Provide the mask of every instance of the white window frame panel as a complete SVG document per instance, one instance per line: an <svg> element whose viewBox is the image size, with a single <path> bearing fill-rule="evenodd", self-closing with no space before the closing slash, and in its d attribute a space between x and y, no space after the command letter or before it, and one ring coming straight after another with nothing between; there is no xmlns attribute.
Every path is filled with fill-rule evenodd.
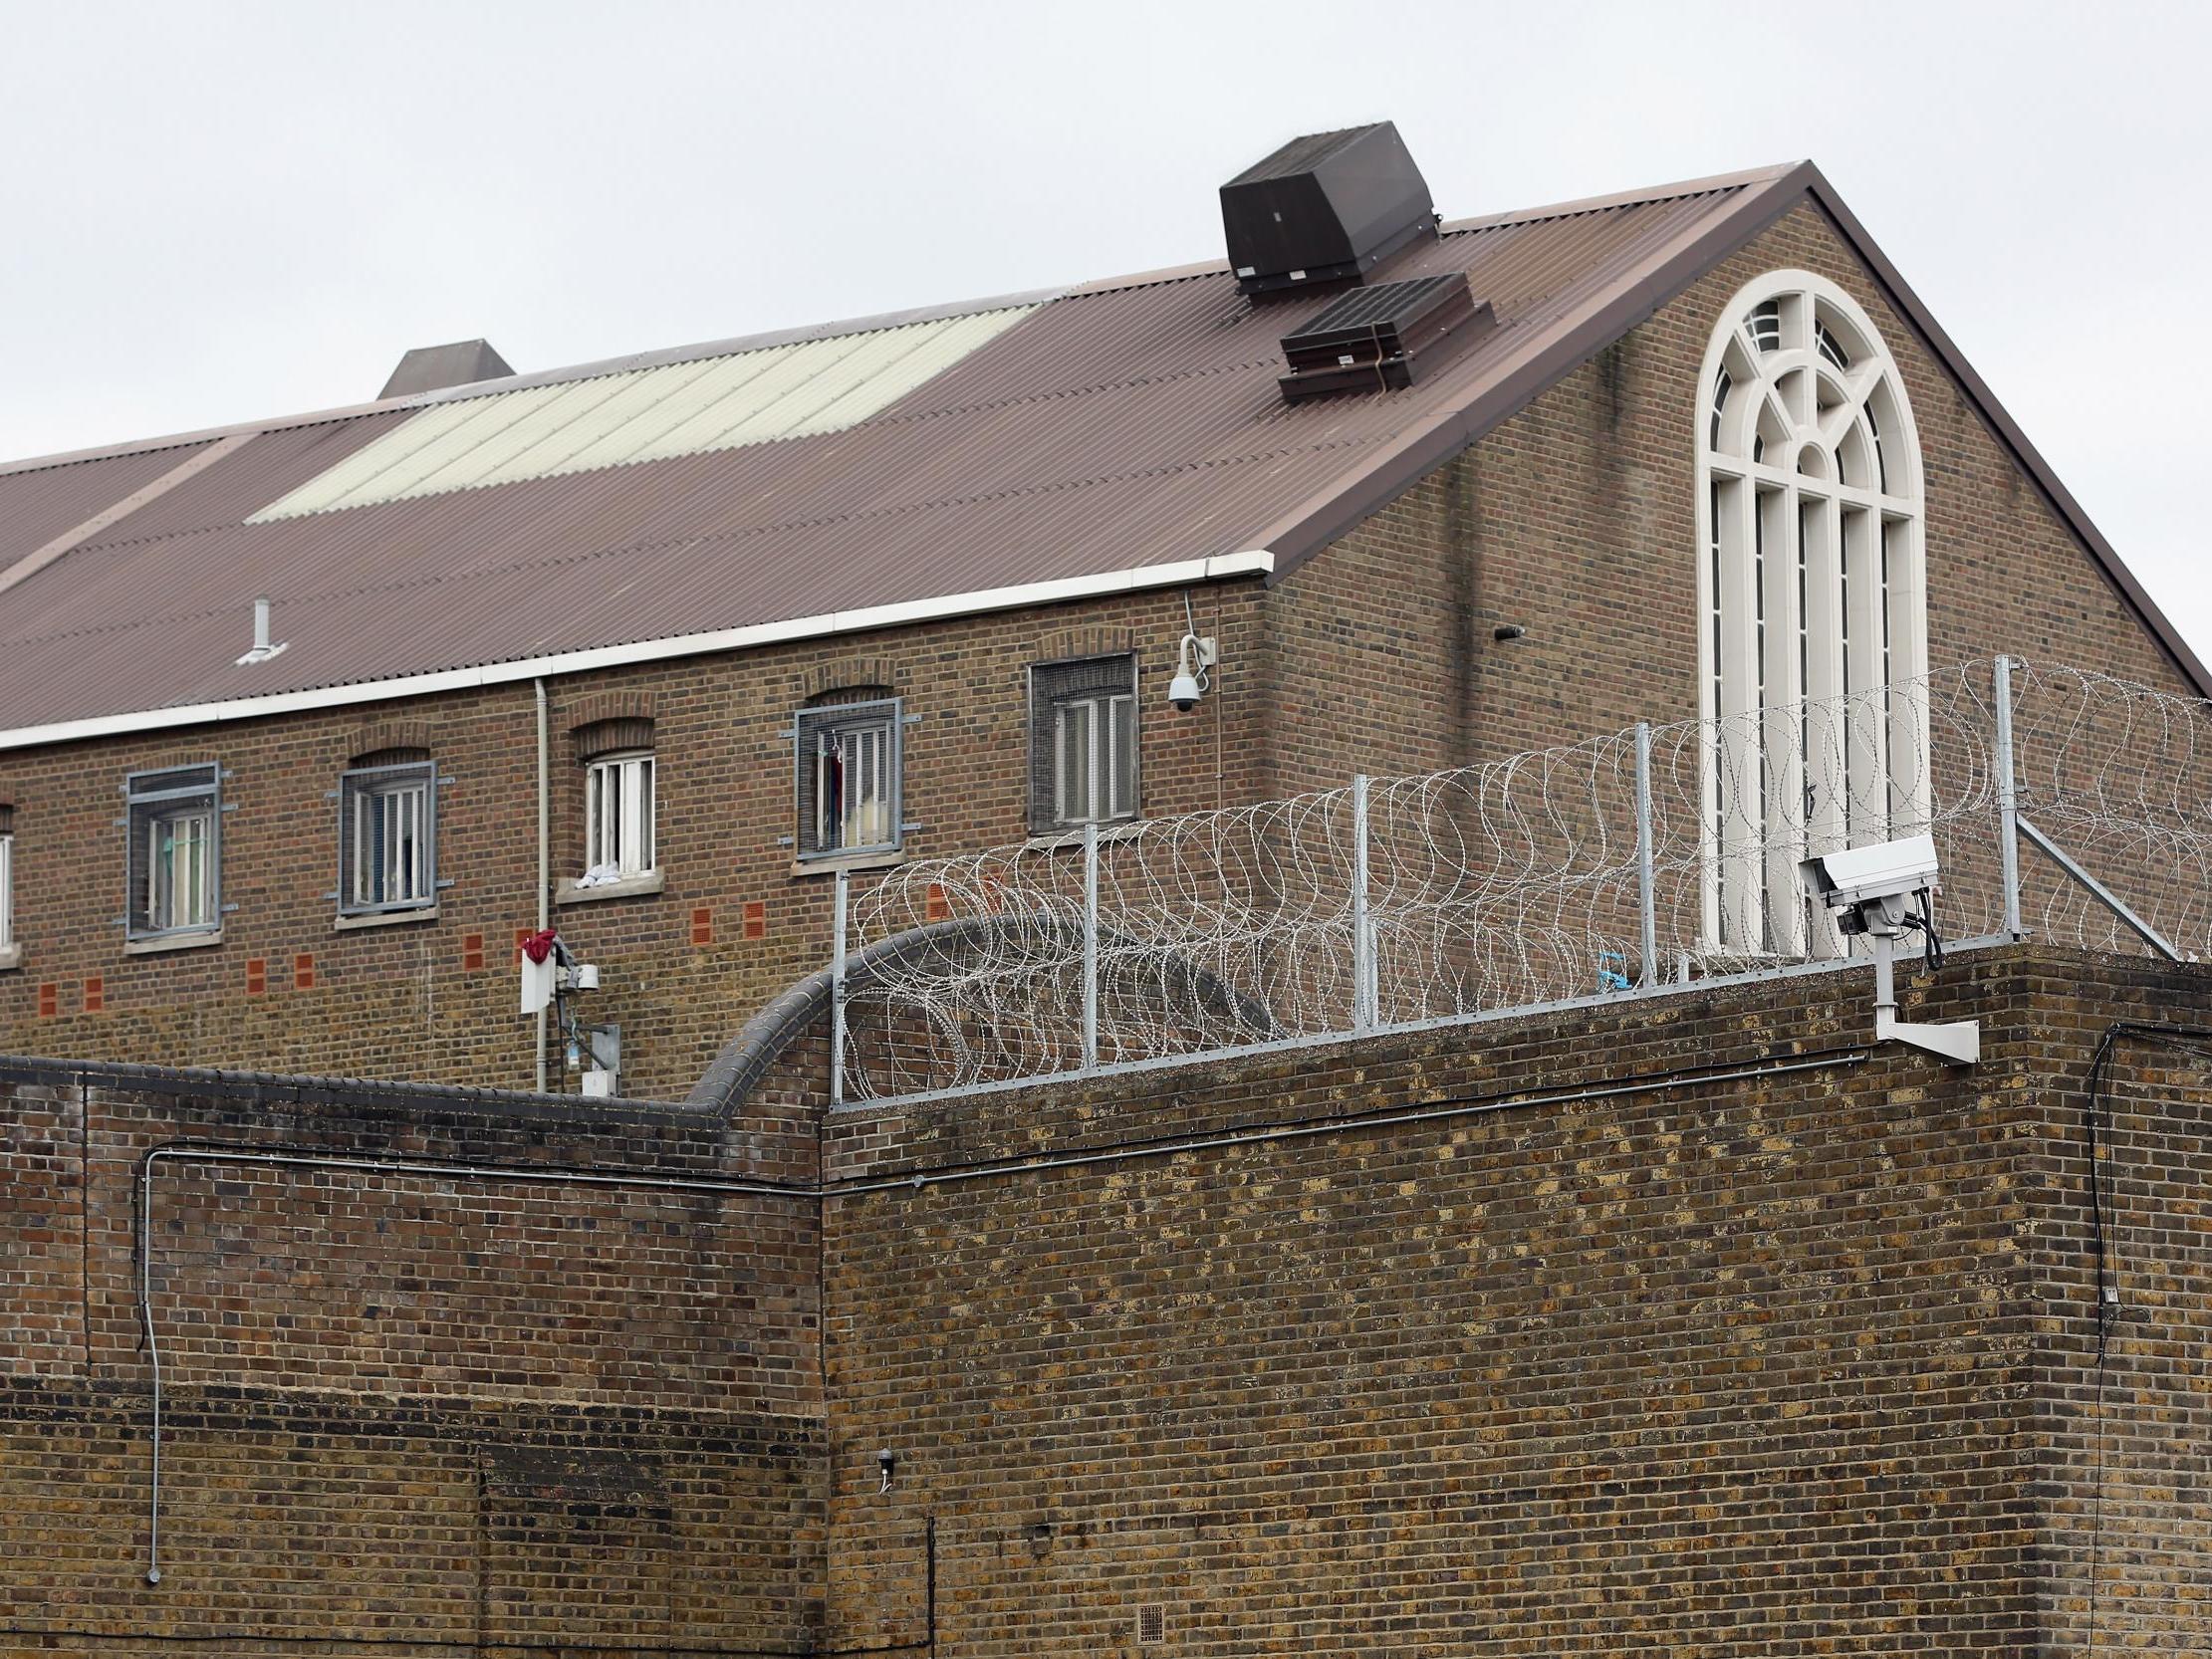
<svg viewBox="0 0 2212 1659"><path fill-rule="evenodd" d="M15 942L13 916L13 832L0 832L0 951L7 951Z"/></svg>
<svg viewBox="0 0 2212 1659"><path fill-rule="evenodd" d="M806 772L813 786L805 795L814 823L799 823L795 850L800 860L818 860L898 852L902 836L902 718L899 698L822 705L798 710L794 724L795 778ZM850 747L844 759L845 790L834 837L827 812L825 784L829 776L830 753L823 741L857 738L863 740ZM863 786L863 793L856 798L851 785L856 776Z"/></svg>
<svg viewBox="0 0 2212 1659"><path fill-rule="evenodd" d="M1029 813L1033 831L1044 834L1137 820L1140 811L1141 733L1136 657L1131 651L1033 663L1030 667ZM1053 692L1048 677L1109 663L1126 668L1125 683ZM1070 711L1081 709L1085 723L1080 777L1071 778L1069 740ZM1126 729L1126 747L1114 742L1117 726ZM1085 799L1074 800L1070 784L1079 786ZM1038 773L1041 755L1049 774Z"/></svg>
<svg viewBox="0 0 2212 1659"><path fill-rule="evenodd" d="M1125 727L1129 754L1133 757L1135 746L1136 699L1133 692L1100 692L1073 695L1053 701L1053 795L1056 828L1074 828L1126 821L1135 817L1135 779L1122 763L1123 747L1116 736ZM1072 769L1069 736L1071 717L1080 714L1082 755Z"/></svg>
<svg viewBox="0 0 2212 1659"><path fill-rule="evenodd" d="M191 763L127 774L125 780L126 886L125 937L132 940L214 932L221 925L221 770L218 763ZM164 856L161 840L164 826L197 826L197 833L184 839L185 858L179 863L174 835ZM205 780L148 789L144 781L200 773ZM145 855L143 866L136 861L142 835Z"/></svg>
<svg viewBox="0 0 2212 1659"><path fill-rule="evenodd" d="M346 915L370 915L427 908L437 901L436 827L437 784L434 762L420 761L352 769L341 775L339 795L340 872L340 912ZM384 898L365 896L375 889L366 878L373 864L382 877ZM384 832L380 854L376 852L378 821Z"/></svg>
<svg viewBox="0 0 2212 1659"><path fill-rule="evenodd" d="M1844 289L1814 272L1770 271L1729 299L1700 365L1695 416L1699 711L1707 732L1701 782L1701 944L1708 956L1749 959L1838 957L1845 947L1832 920L1805 901L1796 871L1806 854L1917 832L1929 815L1925 699L1889 695L1927 672L1924 480L1915 423L1900 372L1877 328ZM1779 338L1763 349L1753 314L1772 302L1779 310ZM1730 388L1717 412L1714 393L1724 371Z"/></svg>
<svg viewBox="0 0 2212 1659"><path fill-rule="evenodd" d="M657 769L653 750L629 750L599 756L587 763L585 832L585 873L599 872L602 879L623 879L650 874L657 869L656 801ZM611 816L607 809L611 799L615 809Z"/></svg>

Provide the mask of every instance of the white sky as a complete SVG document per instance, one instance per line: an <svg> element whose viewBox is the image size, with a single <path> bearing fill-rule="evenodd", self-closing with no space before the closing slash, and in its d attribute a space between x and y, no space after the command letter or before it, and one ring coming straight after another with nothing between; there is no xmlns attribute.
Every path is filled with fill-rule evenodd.
<svg viewBox="0 0 2212 1659"><path fill-rule="evenodd" d="M1496 211L1811 155L1832 180L2199 651L2212 657L2212 601L2194 496L2209 434L2197 394L2212 108L2200 85L2212 9L2134 4L1553 5L1312 3L755 6L603 1L141 4L0 0L0 456L22 456L370 398L405 348L484 335L521 370L767 329L1043 286L1216 255L1219 183L1289 135L1384 118L1396 119L1448 217Z"/></svg>

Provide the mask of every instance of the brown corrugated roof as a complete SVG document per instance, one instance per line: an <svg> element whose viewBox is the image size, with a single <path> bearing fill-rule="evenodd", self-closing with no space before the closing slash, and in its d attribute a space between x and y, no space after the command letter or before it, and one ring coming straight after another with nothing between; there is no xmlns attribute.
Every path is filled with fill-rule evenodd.
<svg viewBox="0 0 2212 1659"><path fill-rule="evenodd" d="M1278 338L1327 301L1252 307L1219 263L1069 291L859 424L835 432L246 525L249 516L409 417L410 405L279 422L58 560L0 600L0 738L92 719L375 682L1150 568L1268 549L1278 577L1512 411L1811 193L1839 212L1817 171L1804 164L1459 226L1390 263L1392 278L1464 270L1502 326L1462 357L1405 391L1283 403ZM0 567L167 471L190 451L172 446L0 474ZM273 596L286 653L253 669L235 668L257 593ZM2122 572L2115 577L2192 675L2196 662ZM2060 491L2054 497L2112 571L2118 563ZM1916 326L1933 331L1892 272L1878 265ZM2008 425L2000 430L2035 470L2040 464ZM635 362L742 351L734 344Z"/></svg>

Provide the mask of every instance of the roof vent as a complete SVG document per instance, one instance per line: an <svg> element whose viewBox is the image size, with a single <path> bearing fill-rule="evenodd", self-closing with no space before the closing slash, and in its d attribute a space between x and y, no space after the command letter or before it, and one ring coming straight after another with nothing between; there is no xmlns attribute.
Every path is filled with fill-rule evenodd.
<svg viewBox="0 0 2212 1659"><path fill-rule="evenodd" d="M1283 398L1292 402L1334 391L1400 389L1458 356L1497 327L1490 302L1474 300L1467 275L1455 273L1384 284L1346 295L1280 342L1290 372L1280 377Z"/></svg>
<svg viewBox="0 0 2212 1659"><path fill-rule="evenodd" d="M480 339L411 350L404 355L379 393L378 401L511 376L515 371L485 340Z"/></svg>
<svg viewBox="0 0 2212 1659"><path fill-rule="evenodd" d="M1377 263L1417 238L1434 233L1436 217L1429 189L1391 121L1295 138L1220 188L1228 257L1246 296L1259 296L1361 280Z"/></svg>

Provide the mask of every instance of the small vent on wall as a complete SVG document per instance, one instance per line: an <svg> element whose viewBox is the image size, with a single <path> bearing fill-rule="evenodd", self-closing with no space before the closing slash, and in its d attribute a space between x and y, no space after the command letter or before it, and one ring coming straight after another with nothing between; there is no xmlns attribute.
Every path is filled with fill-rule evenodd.
<svg viewBox="0 0 2212 1659"><path fill-rule="evenodd" d="M1286 402L1343 390L1398 390L1457 356L1496 328L1489 302L1474 300L1466 275L1455 273L1386 284L1346 295L1280 342L1289 370L1279 381Z"/></svg>
<svg viewBox="0 0 2212 1659"><path fill-rule="evenodd" d="M1136 1635L1139 1644L1158 1644L1165 1640L1165 1614L1163 1605L1149 1604L1138 1610Z"/></svg>

